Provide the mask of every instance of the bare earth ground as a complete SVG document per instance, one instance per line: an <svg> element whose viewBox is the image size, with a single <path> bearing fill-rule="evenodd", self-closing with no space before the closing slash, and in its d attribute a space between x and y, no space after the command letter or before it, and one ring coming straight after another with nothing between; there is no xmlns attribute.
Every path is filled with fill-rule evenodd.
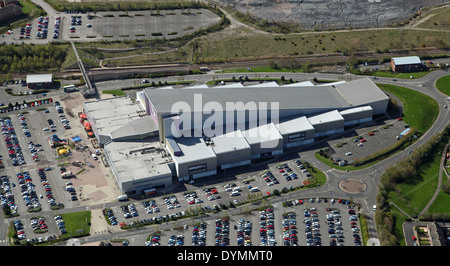
<svg viewBox="0 0 450 266"><path fill-rule="evenodd" d="M351 27L363 28L368 27L382 27L407 19L416 13L422 8L449 3L450 1L446 0L340 0L213 0L223 6L230 5L235 10L245 13L249 13L263 19L298 23L306 29L346 28Z"/></svg>

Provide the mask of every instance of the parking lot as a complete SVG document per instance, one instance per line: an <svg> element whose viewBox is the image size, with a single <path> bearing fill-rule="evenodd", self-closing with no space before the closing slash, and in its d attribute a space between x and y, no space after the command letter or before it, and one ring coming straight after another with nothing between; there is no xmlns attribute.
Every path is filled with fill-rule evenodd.
<svg viewBox="0 0 450 266"><path fill-rule="evenodd" d="M71 14L61 13L54 17L40 17L27 23L24 27L13 29L9 32L1 36L0 42L13 43L45 43L53 41L96 41L105 39L110 40L123 39L174 38L193 33L201 28L204 29L220 21L220 17L206 9L200 9L189 12L180 10L146 11L112 12L97 12L94 14Z"/></svg>
<svg viewBox="0 0 450 266"><path fill-rule="evenodd" d="M0 198L3 206L8 205L12 215L20 215L11 218L18 230L19 240L25 239L34 242L53 238L60 234L58 228L62 226L56 226L53 217L42 215L41 212L58 209L60 204L69 207L78 206L77 202L71 200L69 195L64 194L64 182L61 178L61 174L57 165L55 150L49 147L48 138L55 134L63 135L67 129L59 120L64 119L64 112L57 112L58 104L49 99L47 100L37 100L27 104L22 103L12 108L3 109L1 122L3 139L0 143L0 154L4 167L1 174ZM31 218L22 218L21 214L35 213Z"/></svg>
<svg viewBox="0 0 450 266"><path fill-rule="evenodd" d="M267 170L251 172L245 174L239 175L233 180L219 182L211 185L197 183L191 184L186 184L186 191L156 198L151 197L147 200L132 204L133 211L130 211L130 204L125 203L120 207L112 207L112 211L116 219L118 226L132 222L136 219L143 220L156 218L162 220L166 216L169 220L171 216L179 218L185 215L186 211L195 212L201 208L207 211L209 211L221 206L235 206L240 204L244 204L265 195L271 195L276 190L280 191L286 189L296 188L305 185L310 180L311 176L306 166L301 163L302 161L297 159L268 164ZM271 174L270 178L268 175L269 171Z"/></svg>
<svg viewBox="0 0 450 266"><path fill-rule="evenodd" d="M339 199L310 198L297 200L291 203L289 207L283 207L281 203L266 207L247 214L240 214L213 220L206 220L192 224L188 223L174 230L160 232L154 240L145 243L146 245L202 246L290 246L361 246L359 220L354 211L352 203L347 204L347 200Z"/></svg>
<svg viewBox="0 0 450 266"><path fill-rule="evenodd" d="M388 120L384 120L384 123L356 129L349 134L346 134L343 138L327 141L334 151L333 157L339 161L347 160L349 162L354 160L363 158L372 154L377 150L382 150L390 147L398 141L397 138L401 132L405 131L408 127L403 120L392 119Z"/></svg>

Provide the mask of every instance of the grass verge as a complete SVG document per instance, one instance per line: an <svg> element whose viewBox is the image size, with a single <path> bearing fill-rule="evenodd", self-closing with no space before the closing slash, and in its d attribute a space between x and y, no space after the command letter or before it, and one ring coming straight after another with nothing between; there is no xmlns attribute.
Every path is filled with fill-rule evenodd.
<svg viewBox="0 0 450 266"><path fill-rule="evenodd" d="M439 78L436 82L436 86L438 90L448 96L450 96L450 75L446 75L446 76Z"/></svg>
<svg viewBox="0 0 450 266"><path fill-rule="evenodd" d="M381 88L383 91L394 94L403 103L404 111L403 109L404 120L410 127L415 128L422 134L426 132L431 126L433 124L439 113L439 108L438 104L435 100L428 96L424 94L407 88L389 84L385 84L377 83L377 86Z"/></svg>

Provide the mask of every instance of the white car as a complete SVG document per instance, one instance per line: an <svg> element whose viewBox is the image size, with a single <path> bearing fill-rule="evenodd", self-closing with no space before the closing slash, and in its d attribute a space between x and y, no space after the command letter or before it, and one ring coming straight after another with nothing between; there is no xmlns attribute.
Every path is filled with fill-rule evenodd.
<svg viewBox="0 0 450 266"><path fill-rule="evenodd" d="M446 100L450 101L450 97L448 97L444 99L446 99Z"/></svg>
<svg viewBox="0 0 450 266"><path fill-rule="evenodd" d="M349 156L353 154L350 152L345 153L346 156Z"/></svg>
<svg viewBox="0 0 450 266"><path fill-rule="evenodd" d="M50 129L48 128L44 128L43 131L48 131Z"/></svg>

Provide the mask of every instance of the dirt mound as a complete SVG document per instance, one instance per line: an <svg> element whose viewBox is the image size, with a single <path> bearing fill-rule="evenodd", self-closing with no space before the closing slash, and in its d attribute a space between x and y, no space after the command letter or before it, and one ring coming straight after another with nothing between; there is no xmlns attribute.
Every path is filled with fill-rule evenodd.
<svg viewBox="0 0 450 266"><path fill-rule="evenodd" d="M300 25L306 29L333 29L353 27L359 28L388 26L395 22L402 21L409 18L416 13L422 8L449 3L450 1L446 0L349 0L214 0L224 6L228 5L232 7L236 10L245 13L249 13L262 19L295 23Z"/></svg>

